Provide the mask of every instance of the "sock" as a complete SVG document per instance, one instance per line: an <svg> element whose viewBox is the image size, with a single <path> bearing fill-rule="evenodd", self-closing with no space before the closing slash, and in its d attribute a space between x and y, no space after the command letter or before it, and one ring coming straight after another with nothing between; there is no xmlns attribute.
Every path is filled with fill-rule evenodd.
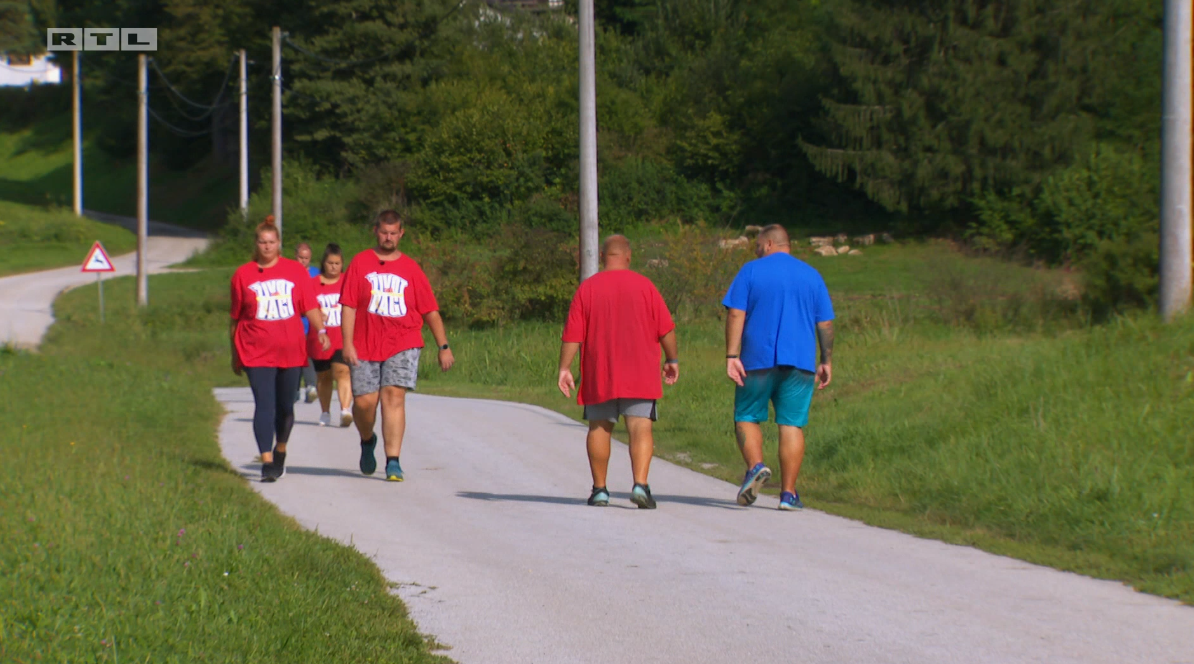
<svg viewBox="0 0 1194 664"><path fill-rule="evenodd" d="M394 456L396 457L387 456L386 459L388 464L391 461L399 462L399 457Z"/></svg>

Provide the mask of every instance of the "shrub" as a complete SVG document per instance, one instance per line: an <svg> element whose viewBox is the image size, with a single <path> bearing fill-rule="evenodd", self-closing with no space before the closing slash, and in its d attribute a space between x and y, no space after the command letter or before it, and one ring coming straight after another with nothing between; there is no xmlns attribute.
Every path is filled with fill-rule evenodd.
<svg viewBox="0 0 1194 664"><path fill-rule="evenodd" d="M712 192L707 185L690 181L678 173L669 165L655 161L631 157L607 166L602 171L599 186L600 214L602 226L613 232L623 231L633 226L666 218L678 217L687 221L711 221L718 215Z"/></svg>
<svg viewBox="0 0 1194 664"><path fill-rule="evenodd" d="M742 265L754 257L752 243L728 249L721 248L718 244L721 235L702 224L674 224L664 230L657 261L643 264L642 272L655 283L674 317L683 320L706 317L721 317L723 309L720 303L728 287Z"/></svg>
<svg viewBox="0 0 1194 664"><path fill-rule="evenodd" d="M1145 233L1130 241L1119 241L1103 240L1083 266L1086 280L1084 298L1093 315L1097 318L1104 318L1113 313L1121 313L1134 308L1152 307L1156 302L1158 283L1159 247L1159 235L1155 233Z"/></svg>

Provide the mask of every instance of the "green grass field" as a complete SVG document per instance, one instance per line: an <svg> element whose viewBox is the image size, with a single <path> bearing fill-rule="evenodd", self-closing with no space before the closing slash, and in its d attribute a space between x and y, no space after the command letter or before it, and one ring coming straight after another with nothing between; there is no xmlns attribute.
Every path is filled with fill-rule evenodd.
<svg viewBox="0 0 1194 664"><path fill-rule="evenodd" d="M0 200L0 276L64 266L81 265L94 242L100 240L111 257L136 249L136 236L123 228L77 217L69 209L51 208L8 202Z"/></svg>
<svg viewBox="0 0 1194 664"><path fill-rule="evenodd" d="M222 459L214 435L220 412L209 388L228 379L225 328L228 272L153 276L154 305L144 317L134 314L131 278L110 282L106 325L97 323L93 287L69 292L56 304L60 322L53 327L40 354L0 352L0 452L4 459L0 479L0 662L439 662L373 564L356 552L299 527L254 493Z"/></svg>

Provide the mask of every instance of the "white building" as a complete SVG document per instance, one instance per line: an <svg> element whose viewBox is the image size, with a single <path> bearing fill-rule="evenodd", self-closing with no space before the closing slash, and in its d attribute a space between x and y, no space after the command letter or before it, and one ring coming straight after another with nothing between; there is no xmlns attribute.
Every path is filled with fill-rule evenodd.
<svg viewBox="0 0 1194 664"><path fill-rule="evenodd" d="M37 56L28 56L0 53L0 86L28 86L34 84L57 84L61 82L61 69L45 54Z"/></svg>

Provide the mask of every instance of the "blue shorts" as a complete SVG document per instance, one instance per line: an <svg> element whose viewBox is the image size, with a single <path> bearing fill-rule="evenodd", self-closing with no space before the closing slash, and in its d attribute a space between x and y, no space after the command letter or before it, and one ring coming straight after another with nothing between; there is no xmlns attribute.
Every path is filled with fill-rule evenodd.
<svg viewBox="0 0 1194 664"><path fill-rule="evenodd" d="M766 423L769 418L769 403L774 403L777 424L802 428L806 426L815 386L815 374L791 367L781 367L748 372L743 386L735 388L735 403L734 422Z"/></svg>

